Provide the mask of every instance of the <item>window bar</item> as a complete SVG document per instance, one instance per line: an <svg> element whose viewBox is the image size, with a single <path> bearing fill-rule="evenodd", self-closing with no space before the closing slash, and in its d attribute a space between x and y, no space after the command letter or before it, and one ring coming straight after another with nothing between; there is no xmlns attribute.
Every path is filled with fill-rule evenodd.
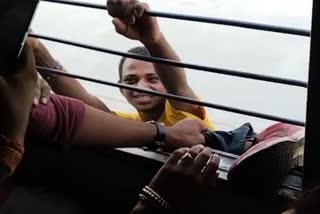
<svg viewBox="0 0 320 214"><path fill-rule="evenodd" d="M162 97L169 99L173 99L179 101L207 107L216 109L245 115L264 119L292 124L300 126L304 126L305 124L304 122L275 116L251 111L247 110L215 104L194 99L176 95L167 93L163 93L151 90L145 89L140 88L125 84L120 83L116 83L108 81L100 80L92 78L69 73L62 72L58 70L44 67L37 66L37 70L41 72L50 73L59 75L72 78L75 78L87 81L119 88L124 89L130 90Z"/></svg>
<svg viewBox="0 0 320 214"><path fill-rule="evenodd" d="M232 20L217 18L197 16L191 15L162 12L154 11L150 10L145 13L146 15L181 20L192 21L206 23L216 24L229 26L245 28L249 29L267 31L271 32L289 34L293 35L310 37L310 31L305 29L298 29L298 28L278 26L265 24L256 23L241 21ZM95 4L91 3L74 1L64 0L41 0L48 2L64 4L89 8L96 9L106 10L107 9L105 5Z"/></svg>
<svg viewBox="0 0 320 214"><path fill-rule="evenodd" d="M250 73L246 73L246 72L223 69L194 64L180 62L161 58L143 56L130 53L122 52L104 48L99 47L68 40L57 38L52 37L38 34L30 33L28 36L46 40L74 46L87 49L106 53L126 57L146 61L154 63L159 63L173 66L182 67L190 69L203 71L207 72L233 76L251 79L276 83L294 86L307 88L307 83L303 81L289 79L269 76L265 75Z"/></svg>

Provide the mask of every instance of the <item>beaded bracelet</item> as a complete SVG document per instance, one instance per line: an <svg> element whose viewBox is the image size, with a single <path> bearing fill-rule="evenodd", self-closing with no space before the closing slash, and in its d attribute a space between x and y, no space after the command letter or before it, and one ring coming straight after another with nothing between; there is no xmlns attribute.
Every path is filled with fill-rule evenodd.
<svg viewBox="0 0 320 214"><path fill-rule="evenodd" d="M167 209L171 207L169 205L158 193L148 186L145 186L142 191L142 192L139 196L139 198L143 201L151 202L152 203L157 206L161 208Z"/></svg>

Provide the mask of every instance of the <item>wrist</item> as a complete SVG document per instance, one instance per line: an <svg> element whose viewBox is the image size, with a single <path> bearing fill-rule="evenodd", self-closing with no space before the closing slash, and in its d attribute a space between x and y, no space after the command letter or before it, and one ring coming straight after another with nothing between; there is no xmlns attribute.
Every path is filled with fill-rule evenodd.
<svg viewBox="0 0 320 214"><path fill-rule="evenodd" d="M0 136L5 136L5 137L14 141L23 143L24 141L25 134L26 130L26 127L16 127L7 126L3 127L0 127Z"/></svg>
<svg viewBox="0 0 320 214"><path fill-rule="evenodd" d="M153 135L154 137L151 143L149 143L147 147L152 150L156 150L160 148L164 147L166 139L166 127L160 123L154 121L150 121L146 123L148 123L153 125L155 129L155 134Z"/></svg>
<svg viewBox="0 0 320 214"><path fill-rule="evenodd" d="M131 214L134 213L152 213L156 214L165 213L172 213L169 211L171 211L170 207L166 200L160 196L157 192L150 187L149 186L145 186L142 190L139 196L140 201L137 204L133 210Z"/></svg>
<svg viewBox="0 0 320 214"><path fill-rule="evenodd" d="M24 147L23 142L15 140L16 139L9 138L1 133L0 136L0 163L5 166L8 170L10 176L14 171L19 164L21 162L24 151Z"/></svg>
<svg viewBox="0 0 320 214"><path fill-rule="evenodd" d="M149 48L156 47L160 44L165 40L165 38L162 32L159 32L155 37L149 40L145 41L141 41L144 45L145 47Z"/></svg>
<svg viewBox="0 0 320 214"><path fill-rule="evenodd" d="M166 142L166 146L168 146L176 148L178 146L175 146L175 140L176 142L175 137L176 137L175 134L174 128L170 127L167 128Z"/></svg>

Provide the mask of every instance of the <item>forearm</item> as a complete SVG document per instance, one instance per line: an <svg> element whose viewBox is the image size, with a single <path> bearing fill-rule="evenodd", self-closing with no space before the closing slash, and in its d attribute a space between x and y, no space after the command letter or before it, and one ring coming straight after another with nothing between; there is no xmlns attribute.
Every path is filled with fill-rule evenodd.
<svg viewBox="0 0 320 214"><path fill-rule="evenodd" d="M98 98L87 92L85 88L80 84L80 82L73 78L71 78L60 76L56 76L47 80L53 91L57 94L77 99L82 101L88 105L109 113L111 113L111 110ZM61 70L65 72L67 71L65 70Z"/></svg>
<svg viewBox="0 0 320 214"><path fill-rule="evenodd" d="M155 125L121 118L112 114L108 114L104 112L98 110L89 106L85 106L85 113L82 125L76 133L74 143L77 144L91 144L106 146L111 148L118 147L137 147L146 145L152 143L155 138L156 134L156 129Z"/></svg>
<svg viewBox="0 0 320 214"><path fill-rule="evenodd" d="M107 112L111 112L105 104L100 100L96 97L87 92L85 88L80 84L80 82L73 78L70 78L53 74L45 73L40 74L46 79L53 91L57 94L81 100L87 104L99 109ZM57 69L63 72L67 72L53 57L46 48L41 43L41 47L35 52L36 61L37 65Z"/></svg>
<svg viewBox="0 0 320 214"><path fill-rule="evenodd" d="M154 65L156 72L165 88L169 94L170 93L190 98L197 99L197 97L191 88L188 84L187 79L184 68L155 63ZM158 41L153 43L146 43L144 44L150 53L154 57L163 58L176 61L180 61L180 59L163 35L162 35ZM193 112L199 108L199 106L177 101L171 100L170 99L170 103L177 109L193 113Z"/></svg>
<svg viewBox="0 0 320 214"><path fill-rule="evenodd" d="M176 93L180 92L188 86L187 81L186 75L184 69L179 67L169 66L162 64L155 63L154 65L157 73L162 82L166 88L168 92L172 93ZM150 51L151 56L161 58L167 59L175 61L180 61L180 59L169 43L163 35L162 33L161 36L158 40L158 41L150 43L146 42L144 43L145 47Z"/></svg>

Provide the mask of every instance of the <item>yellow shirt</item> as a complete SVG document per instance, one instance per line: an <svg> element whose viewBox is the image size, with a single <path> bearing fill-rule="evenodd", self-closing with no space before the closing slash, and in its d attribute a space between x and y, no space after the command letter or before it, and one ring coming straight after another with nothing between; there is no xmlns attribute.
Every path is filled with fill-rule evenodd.
<svg viewBox="0 0 320 214"><path fill-rule="evenodd" d="M206 125L212 130L215 130L215 127L211 121L210 121L206 111L204 107L202 106L201 106L196 114L194 114L187 112L175 109L170 103L171 102L167 101L166 100L165 109L161 116L158 120L157 122L162 123L166 126L172 126L181 120L185 119L186 118L196 119L197 118L203 120ZM138 112L127 113L123 112L115 112L115 114L126 119L137 120L141 121L142 120Z"/></svg>

